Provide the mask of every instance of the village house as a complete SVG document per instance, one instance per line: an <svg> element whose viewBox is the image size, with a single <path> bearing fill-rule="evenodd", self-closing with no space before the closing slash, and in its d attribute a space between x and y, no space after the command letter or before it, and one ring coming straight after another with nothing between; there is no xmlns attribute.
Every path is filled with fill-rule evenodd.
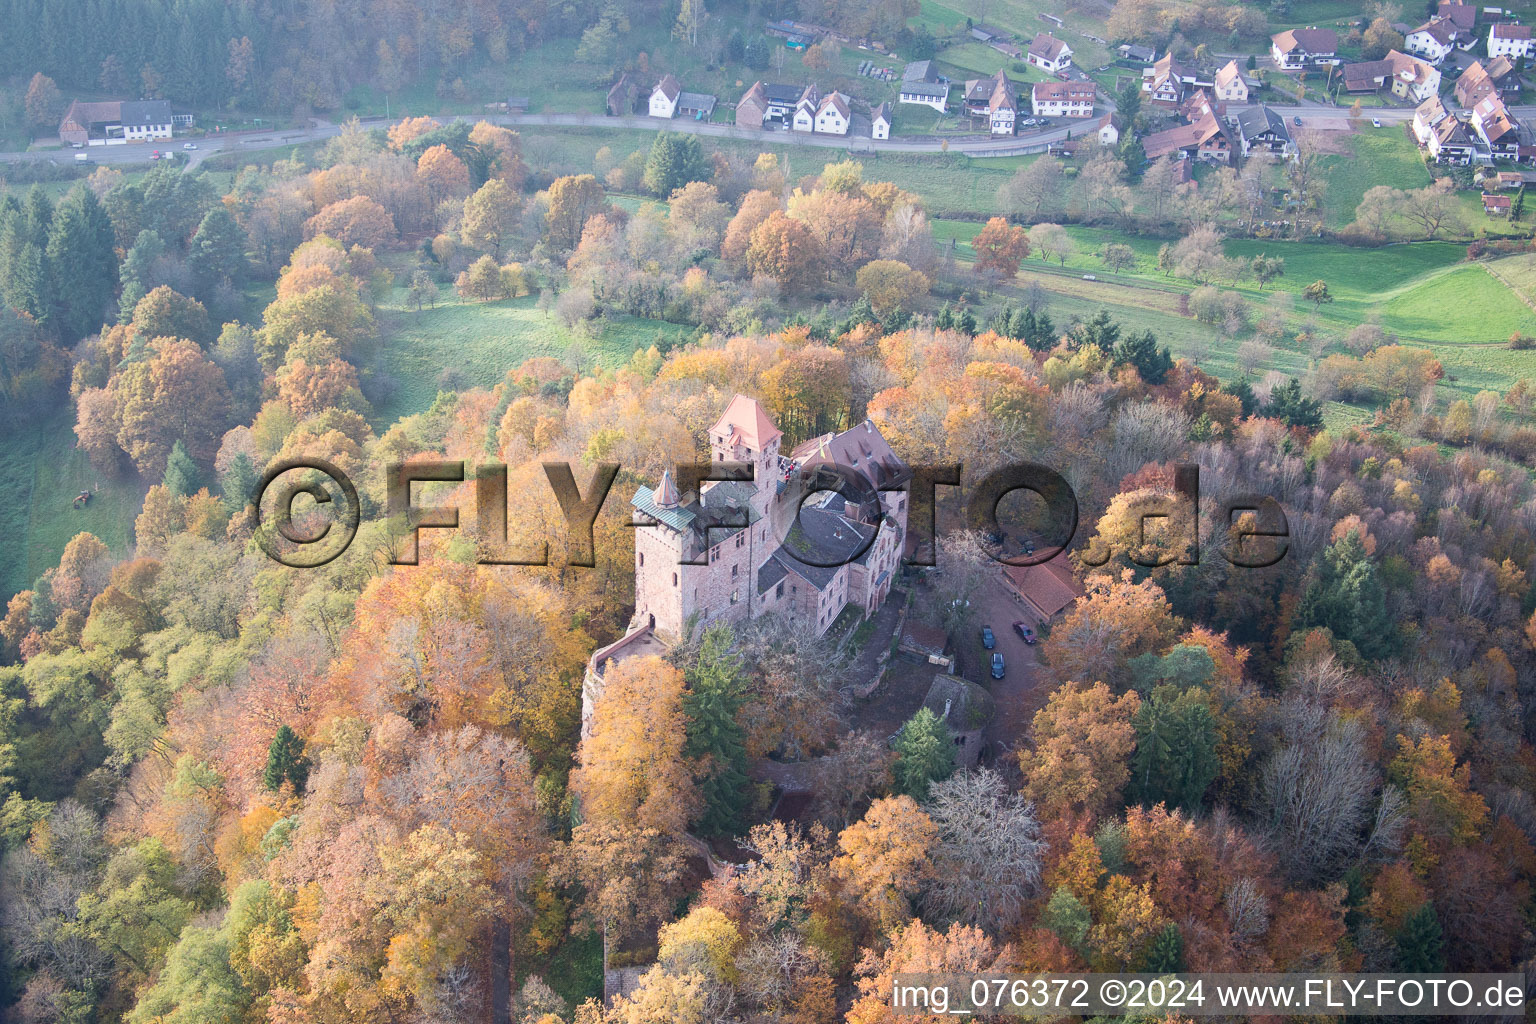
<svg viewBox="0 0 1536 1024"><path fill-rule="evenodd" d="M1052 81L1034 83L1031 94L1031 106L1033 115L1037 117L1064 116L1078 118L1092 117L1095 98L1095 85L1091 81L1087 83Z"/></svg>
<svg viewBox="0 0 1536 1024"><path fill-rule="evenodd" d="M1475 39L1474 29L1477 21L1477 8L1472 5L1455 0L1439 0L1436 15L1449 20L1457 27L1458 36L1464 36Z"/></svg>
<svg viewBox="0 0 1536 1024"><path fill-rule="evenodd" d="M1198 78L1196 71L1181 64L1169 53L1143 71L1142 90L1148 102L1160 106L1177 107L1184 98L1187 87L1195 84Z"/></svg>
<svg viewBox="0 0 1536 1024"><path fill-rule="evenodd" d="M1425 144L1426 151L1434 162L1459 166L1470 166L1477 157L1478 147L1465 122L1453 116L1443 120L1431 129Z"/></svg>
<svg viewBox="0 0 1536 1024"><path fill-rule="evenodd" d="M1219 70L1214 77L1213 88L1216 100L1225 103L1246 103L1249 98L1249 88L1236 60L1231 60Z"/></svg>
<svg viewBox="0 0 1536 1024"><path fill-rule="evenodd" d="M925 60L908 63L903 72L903 77L898 96L899 102L929 106L942 113L947 111L949 88L948 80L938 75L931 60Z"/></svg>
<svg viewBox="0 0 1536 1024"><path fill-rule="evenodd" d="M1121 44L1116 50L1121 59L1134 61L1145 64L1151 64L1157 60L1156 49L1136 44Z"/></svg>
<svg viewBox="0 0 1536 1024"><path fill-rule="evenodd" d="M1018 112L1018 102L1015 86L1002 69L988 79L969 80L966 84L964 98L964 112L973 117L987 117L991 135L1014 135Z"/></svg>
<svg viewBox="0 0 1536 1024"><path fill-rule="evenodd" d="M889 138L892 125L892 105L888 102L883 102L875 111L872 117L871 128L871 138L882 140Z"/></svg>
<svg viewBox="0 0 1536 1024"><path fill-rule="evenodd" d="M1179 115L1186 123L1195 123L1210 114L1222 119L1225 115L1225 106L1212 100L1210 93L1204 88L1198 88L1190 92L1178 108Z"/></svg>
<svg viewBox="0 0 1536 1024"><path fill-rule="evenodd" d="M1222 164L1232 164L1234 146L1227 128L1214 114L1208 114L1196 123L1183 125L1147 135L1141 142L1147 159L1154 160L1182 151L1195 159Z"/></svg>
<svg viewBox="0 0 1536 1024"><path fill-rule="evenodd" d="M1446 109L1440 97L1436 96L1425 101L1416 109L1412 125L1412 130L1420 145L1436 163L1466 166L1474 162L1475 144L1464 123Z"/></svg>
<svg viewBox="0 0 1536 1024"><path fill-rule="evenodd" d="M820 108L823 97L816 83L811 83L804 88L796 103L792 117L791 126L795 131L814 132L816 116Z"/></svg>
<svg viewBox="0 0 1536 1024"><path fill-rule="evenodd" d="M1115 123L1114 114L1104 114L1095 126L1100 144L1106 147L1112 147L1118 144L1120 136L1119 126Z"/></svg>
<svg viewBox="0 0 1536 1024"><path fill-rule="evenodd" d="M1411 126L1415 136L1421 145L1426 144L1431 129L1446 118L1452 116L1438 95L1426 100L1416 108Z"/></svg>
<svg viewBox="0 0 1536 1024"><path fill-rule="evenodd" d="M1449 19L1442 18L1437 15L1405 36L1405 47L1407 51L1435 65L1439 65L1453 50L1458 32L1455 23Z"/></svg>
<svg viewBox="0 0 1536 1024"><path fill-rule="evenodd" d="M707 121L711 119L716 102L716 97L712 94L697 93L684 91L680 93L677 105L677 116L702 121Z"/></svg>
<svg viewBox="0 0 1536 1024"><path fill-rule="evenodd" d="M59 137L64 143L74 146L96 145L167 139L173 136L174 118L170 102L165 100L84 102L77 100L72 102L60 122Z"/></svg>
<svg viewBox="0 0 1536 1024"><path fill-rule="evenodd" d="M791 119L797 102L802 92L802 87L785 84L770 84L757 81L752 85L738 102L736 110L736 122L738 126L758 129L773 125L785 124Z"/></svg>
<svg viewBox="0 0 1536 1024"><path fill-rule="evenodd" d="M668 119L675 117L682 91L679 81L670 72L663 76L653 89L649 97L648 110L650 116Z"/></svg>
<svg viewBox="0 0 1536 1024"><path fill-rule="evenodd" d="M1283 31L1272 36L1271 56L1281 70L1301 70L1311 66L1337 63L1338 36L1332 29L1302 28Z"/></svg>
<svg viewBox="0 0 1536 1024"><path fill-rule="evenodd" d="M737 103L735 113L735 122L737 126L758 129L763 127L768 105L765 87L761 81L755 81Z"/></svg>
<svg viewBox="0 0 1536 1024"><path fill-rule="evenodd" d="M1512 59L1529 58L1532 54L1532 34L1530 26L1502 22L1491 25L1489 32L1487 50L1489 58L1506 56Z"/></svg>
<svg viewBox="0 0 1536 1024"><path fill-rule="evenodd" d="M1484 183L1501 190L1515 190L1524 186L1526 182L1525 175L1515 171L1498 171L1490 177L1485 177Z"/></svg>
<svg viewBox="0 0 1536 1024"><path fill-rule="evenodd" d="M1284 118L1265 105L1247 108L1236 116L1236 126L1242 155L1246 157L1256 152L1267 153L1275 157L1287 158L1296 151Z"/></svg>
<svg viewBox="0 0 1536 1024"><path fill-rule="evenodd" d="M1048 33L1038 33L1030 43L1027 52L1027 62L1051 74L1058 74L1071 66L1073 51L1065 42Z"/></svg>
<svg viewBox="0 0 1536 1024"><path fill-rule="evenodd" d="M835 91L823 97L816 110L814 121L814 132L825 134L846 135L851 127L852 115L848 97Z"/></svg>
<svg viewBox="0 0 1536 1024"><path fill-rule="evenodd" d="M1478 102L1472 109L1471 126L1487 148L1487 158L1493 160L1515 160L1519 158L1520 141L1519 124L1508 111L1501 99L1495 96L1489 96Z"/></svg>
<svg viewBox="0 0 1536 1024"><path fill-rule="evenodd" d="M634 113L639 93L639 84L630 73L625 71L608 91L606 99L606 111L611 116L624 116Z"/></svg>
<svg viewBox="0 0 1536 1024"><path fill-rule="evenodd" d="M1344 65L1345 90L1352 93L1373 92L1388 88L1392 95L1418 103L1438 94L1441 80L1440 71L1420 58L1392 49L1382 60Z"/></svg>
<svg viewBox="0 0 1536 1024"><path fill-rule="evenodd" d="M1481 197L1483 207L1487 215L1505 217L1509 216L1512 206L1512 198L1506 195L1499 195L1494 193L1482 192Z"/></svg>
<svg viewBox="0 0 1536 1024"><path fill-rule="evenodd" d="M745 622L769 614L780 615L804 630L820 636L850 606L862 616L875 614L890 594L906 532L909 470L869 419L845 431L812 437L785 454L782 433L758 402L738 393L707 433L711 461L750 463L754 479L701 483L697 490L682 494L668 471L654 488L640 485L631 502L635 519L635 612L625 637L592 654L583 689L583 722L588 720L609 663L632 655L665 651L691 629L701 629L715 622ZM836 468L838 477L822 480L828 467Z"/></svg>
<svg viewBox="0 0 1536 1024"><path fill-rule="evenodd" d="M1456 80L1454 91L1455 98L1460 105L1469 109L1486 97L1507 92L1518 92L1519 87L1518 78L1513 72L1513 65L1508 57L1500 57L1489 61L1487 65L1480 61L1473 62ZM1506 88L1506 84L1514 88Z"/></svg>

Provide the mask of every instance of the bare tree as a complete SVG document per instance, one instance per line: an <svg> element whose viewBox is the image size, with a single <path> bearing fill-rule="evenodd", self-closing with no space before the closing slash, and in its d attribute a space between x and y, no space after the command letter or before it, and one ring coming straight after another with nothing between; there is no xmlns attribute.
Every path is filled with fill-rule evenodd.
<svg viewBox="0 0 1536 1024"><path fill-rule="evenodd" d="M943 918L977 926L997 934L1017 924L1026 903L1038 889L1043 859L1048 848L1031 804L1017 793L1011 793L1002 776L990 768L963 773L934 784L928 812L939 829L939 846L936 852L934 877L924 896L928 907Z"/></svg>
<svg viewBox="0 0 1536 1024"><path fill-rule="evenodd" d="M1462 227L1460 206L1450 191L1448 179L1444 184L1437 182L1421 189L1403 193L1402 211L1409 220L1419 226L1428 238L1438 238L1443 231L1455 231Z"/></svg>
<svg viewBox="0 0 1536 1024"><path fill-rule="evenodd" d="M1170 461L1183 450L1190 426L1188 415L1179 409L1152 401L1128 403L1117 413L1113 426L1114 441L1109 457L1110 478L1117 481L1147 464Z"/></svg>
<svg viewBox="0 0 1536 1024"><path fill-rule="evenodd" d="M1260 773L1260 805L1277 847L1288 851L1284 861L1287 872L1297 880L1312 882L1334 878L1345 863L1360 851L1362 829L1368 822L1378 780L1366 754L1364 732L1358 721L1342 717L1317 704L1298 696L1287 700L1280 710L1279 730L1284 744L1270 756Z"/></svg>
<svg viewBox="0 0 1536 1024"><path fill-rule="evenodd" d="M1044 156L1016 172L1012 178L999 188L998 200L1004 210L1035 220L1048 211L1054 212L1060 209L1063 190L1063 163L1055 157Z"/></svg>
<svg viewBox="0 0 1536 1024"><path fill-rule="evenodd" d="M869 732L860 730L847 733L840 738L836 751L816 762L813 811L819 819L841 830L858 817L870 796L888 786L893 755L884 739Z"/></svg>

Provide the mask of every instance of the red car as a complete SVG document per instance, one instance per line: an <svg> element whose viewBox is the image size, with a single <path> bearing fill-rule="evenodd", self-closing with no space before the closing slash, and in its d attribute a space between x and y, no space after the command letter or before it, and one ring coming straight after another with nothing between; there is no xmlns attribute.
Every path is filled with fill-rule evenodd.
<svg viewBox="0 0 1536 1024"><path fill-rule="evenodd" d="M1012 624L1014 630L1027 645L1033 645L1037 643L1037 638L1033 630L1022 621L1015 621Z"/></svg>

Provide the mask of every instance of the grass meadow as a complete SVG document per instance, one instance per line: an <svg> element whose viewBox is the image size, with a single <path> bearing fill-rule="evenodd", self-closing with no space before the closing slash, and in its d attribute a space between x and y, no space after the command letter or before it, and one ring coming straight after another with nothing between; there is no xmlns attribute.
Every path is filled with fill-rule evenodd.
<svg viewBox="0 0 1536 1024"><path fill-rule="evenodd" d="M538 309L536 297L481 303L461 303L447 290L435 308L425 308L419 313L404 307L404 289L397 289L394 303L381 306L379 313L381 339L369 367L392 378L396 387L388 399L375 407L374 422L381 430L401 418L427 410L442 386L492 388L526 359L543 356L565 359L589 372L594 366L614 366L626 362L634 351L656 344L664 349L687 338L693 328L623 315L598 321L591 336L567 329L553 312Z"/></svg>
<svg viewBox="0 0 1536 1024"><path fill-rule="evenodd" d="M13 544L11 556L0 561L0 599L31 586L37 577L56 563L67 542L78 533L86 530L100 538L117 556L127 553L134 523L148 485L133 475L116 479L101 475L74 444L73 407L67 405L56 414L29 424L7 429L6 442L0 446L0 528ZM82 509L72 508L72 499L84 489L94 492L91 501Z"/></svg>

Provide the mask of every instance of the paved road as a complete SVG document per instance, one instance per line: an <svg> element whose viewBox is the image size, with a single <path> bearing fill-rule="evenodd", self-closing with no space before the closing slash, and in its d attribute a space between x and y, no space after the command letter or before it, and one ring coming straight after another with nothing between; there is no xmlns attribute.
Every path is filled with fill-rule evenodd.
<svg viewBox="0 0 1536 1024"><path fill-rule="evenodd" d="M949 139L909 136L877 141L856 130L847 136L816 135L784 130L755 130L728 125L677 119L667 120L642 116L616 117L584 113L491 114L483 119L509 126L589 127L656 131L667 130L764 143L771 146L793 146L857 152L934 153L945 151L979 157L1010 156L1041 152L1047 145L1084 134L1090 121L1058 122L1049 129L1003 138L972 136ZM231 133L198 138L196 150L183 150L178 142L161 142L26 152L0 152L0 163L26 161L72 162L76 153L86 153L95 164L146 163L154 150L183 153L192 167L213 155L288 147L335 137L341 129L336 124L316 119L309 128ZM1299 115L1304 126L1337 131L1351 127L1349 109L1306 105L1270 105L1290 126ZM1367 126L1373 116L1386 124L1412 120L1413 108L1364 109L1360 121ZM1536 117L1536 105L1510 108L1517 118ZM364 121L367 126L379 126L393 122L381 118ZM1249 108L1230 105L1229 115Z"/></svg>

